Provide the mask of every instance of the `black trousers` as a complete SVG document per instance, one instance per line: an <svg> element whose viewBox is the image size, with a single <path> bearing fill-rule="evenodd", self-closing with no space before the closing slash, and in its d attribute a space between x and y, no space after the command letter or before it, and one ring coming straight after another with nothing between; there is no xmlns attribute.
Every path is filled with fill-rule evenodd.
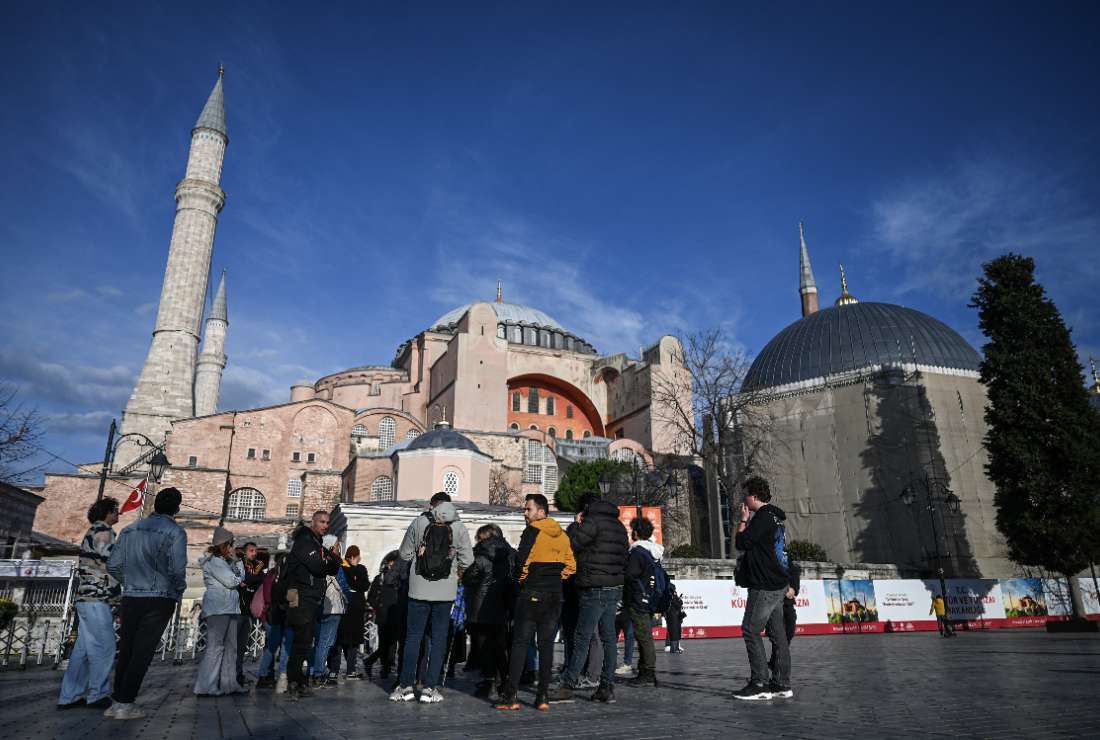
<svg viewBox="0 0 1100 740"><path fill-rule="evenodd" d="M468 629L471 636L473 647L471 652L476 656L476 664L480 670L484 680L489 680L502 685L507 682L509 672L508 649L508 635L506 625L486 624L469 624Z"/></svg>
<svg viewBox="0 0 1100 740"><path fill-rule="evenodd" d="M369 666L380 660L382 665L382 672L388 676L393 669L398 644L404 632L403 626L399 624L388 624L378 627L379 638L378 647L375 651L365 658L365 664Z"/></svg>
<svg viewBox="0 0 1100 740"><path fill-rule="evenodd" d="M288 609L287 622L294 630L292 646L287 665L288 683L299 685L307 685L309 679L303 669L303 663L308 662L314 650L314 636L316 629L316 618L319 606L315 604L311 604Z"/></svg>
<svg viewBox="0 0 1100 740"><path fill-rule="evenodd" d="M120 629L113 698L117 703L133 703L138 695L146 673L165 629L174 614L177 601L169 598L151 597L125 597L121 599L120 614Z"/></svg>
<svg viewBox="0 0 1100 740"><path fill-rule="evenodd" d="M517 600L509 673L505 694L514 694L523 670L527 649L533 635L535 635L539 653L538 692L543 693L548 690L553 664L554 639L558 626L562 602L560 589L557 593L522 591Z"/></svg>
<svg viewBox="0 0 1100 740"><path fill-rule="evenodd" d="M242 614L241 618L238 622L236 669L238 678L244 677L244 660L246 651L249 646L250 638L253 626L253 620L250 614Z"/></svg>
<svg viewBox="0 0 1100 740"><path fill-rule="evenodd" d="M797 612L794 600L784 598L783 606L784 626L788 644L789 645L796 633L797 621ZM774 676L777 657L773 648L771 656L769 660L769 668ZM767 635L768 629L764 629Z"/></svg>

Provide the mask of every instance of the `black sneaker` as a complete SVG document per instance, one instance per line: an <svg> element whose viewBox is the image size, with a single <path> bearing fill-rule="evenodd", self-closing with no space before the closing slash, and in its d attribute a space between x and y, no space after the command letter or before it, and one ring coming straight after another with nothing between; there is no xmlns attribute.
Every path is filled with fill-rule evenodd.
<svg viewBox="0 0 1100 740"><path fill-rule="evenodd" d="M654 671L647 670L640 671L636 677L625 682L627 686L646 688L656 688L658 684Z"/></svg>
<svg viewBox="0 0 1100 740"><path fill-rule="evenodd" d="M548 700L553 702L568 701L573 700L573 689L568 684L562 683L558 685L550 687L547 693Z"/></svg>
<svg viewBox="0 0 1100 740"><path fill-rule="evenodd" d="M519 682L521 686L526 685L530 685L535 683L537 679L537 675L535 671L524 671L521 675L520 682Z"/></svg>
<svg viewBox="0 0 1100 740"><path fill-rule="evenodd" d="M734 693L733 697L740 700L751 701L758 701L771 699L771 694L763 684L749 682L746 686L739 691Z"/></svg>
<svg viewBox="0 0 1100 740"><path fill-rule="evenodd" d="M605 703L615 703L616 699L615 700L613 685L608 682L601 682L595 693L590 698L591 701L599 701Z"/></svg>
<svg viewBox="0 0 1100 740"><path fill-rule="evenodd" d="M349 681L354 680L361 680L361 674L354 672L346 674L345 679Z"/></svg>
<svg viewBox="0 0 1100 740"><path fill-rule="evenodd" d="M270 676L264 676L258 679L255 685L257 689L267 689L274 688L276 683L275 678L269 675Z"/></svg>
<svg viewBox="0 0 1100 740"><path fill-rule="evenodd" d="M767 688L768 692L771 694L771 698L793 698L793 691L790 686L784 686L774 681L772 681Z"/></svg>

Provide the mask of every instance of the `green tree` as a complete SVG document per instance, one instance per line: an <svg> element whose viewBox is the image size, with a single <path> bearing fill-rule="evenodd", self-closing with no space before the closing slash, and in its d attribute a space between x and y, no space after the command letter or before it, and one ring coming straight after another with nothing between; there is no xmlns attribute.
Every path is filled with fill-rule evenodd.
<svg viewBox="0 0 1100 740"><path fill-rule="evenodd" d="M705 553L693 544L687 543L679 546L672 550L669 556L671 558L678 558L699 559L708 557Z"/></svg>
<svg viewBox="0 0 1100 740"><path fill-rule="evenodd" d="M791 540L786 543L788 556L793 560L797 561L812 562L828 562L828 557L824 548L817 544L809 541L799 540Z"/></svg>
<svg viewBox="0 0 1100 740"><path fill-rule="evenodd" d="M560 511L575 512L579 500L585 493L600 493L599 480L604 473L615 475L629 475L631 466L622 462L608 459L575 462L560 479L558 489L555 495L555 505Z"/></svg>
<svg viewBox="0 0 1100 740"><path fill-rule="evenodd" d="M1012 253L986 263L971 305L978 309L981 329L988 339L980 376L988 391L986 446L989 458L986 470L995 487L996 525L1007 540L1010 558L1024 565L1039 566L1069 577L1083 569L1096 549L1097 527L1100 522L1096 497L1100 487L1100 420L1089 404L1081 367L1068 329L1053 302L1034 278L1034 260Z"/></svg>

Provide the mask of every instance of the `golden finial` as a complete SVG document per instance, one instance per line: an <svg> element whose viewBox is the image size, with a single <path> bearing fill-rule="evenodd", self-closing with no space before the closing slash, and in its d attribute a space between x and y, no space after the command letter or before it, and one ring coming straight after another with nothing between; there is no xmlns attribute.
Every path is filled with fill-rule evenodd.
<svg viewBox="0 0 1100 740"><path fill-rule="evenodd" d="M846 274L843 265L840 263L841 289L841 294L835 302L836 306L850 305L857 304L859 301L848 292L848 288L846 280Z"/></svg>
<svg viewBox="0 0 1100 740"><path fill-rule="evenodd" d="M502 280L498 279L497 284L496 303L502 303L502 293L503 287Z"/></svg>
<svg viewBox="0 0 1100 740"><path fill-rule="evenodd" d="M223 78L225 72L223 63L219 62L219 66L218 73L220 78Z"/></svg>
<svg viewBox="0 0 1100 740"><path fill-rule="evenodd" d="M1090 354L1089 358L1090 366L1094 382L1093 391L1100 396L1100 373L1098 371L1095 359Z"/></svg>

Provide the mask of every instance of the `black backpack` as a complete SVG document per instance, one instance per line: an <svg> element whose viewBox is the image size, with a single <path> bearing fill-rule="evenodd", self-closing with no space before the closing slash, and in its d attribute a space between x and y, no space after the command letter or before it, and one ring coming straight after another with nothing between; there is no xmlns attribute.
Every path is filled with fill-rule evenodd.
<svg viewBox="0 0 1100 740"><path fill-rule="evenodd" d="M450 524L445 522L433 522L426 529L417 555L416 566L416 574L430 581L442 580L450 576L455 553L453 545L453 535Z"/></svg>

